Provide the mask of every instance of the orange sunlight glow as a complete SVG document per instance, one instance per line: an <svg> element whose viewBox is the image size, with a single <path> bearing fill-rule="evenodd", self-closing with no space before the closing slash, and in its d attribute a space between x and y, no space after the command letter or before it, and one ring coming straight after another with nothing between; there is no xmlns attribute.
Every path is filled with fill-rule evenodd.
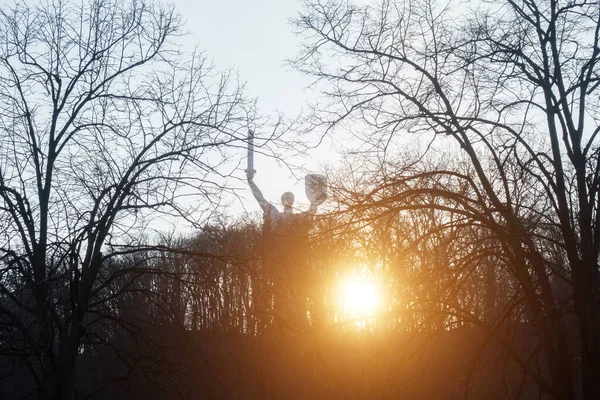
<svg viewBox="0 0 600 400"><path fill-rule="evenodd" d="M340 300L342 315L342 319L348 320L357 319L363 319L373 317L376 311L378 304L378 292L376 286L372 283L365 280L354 279L346 281L341 287L340 294ZM358 327L366 327L364 321L355 321L354 325Z"/></svg>

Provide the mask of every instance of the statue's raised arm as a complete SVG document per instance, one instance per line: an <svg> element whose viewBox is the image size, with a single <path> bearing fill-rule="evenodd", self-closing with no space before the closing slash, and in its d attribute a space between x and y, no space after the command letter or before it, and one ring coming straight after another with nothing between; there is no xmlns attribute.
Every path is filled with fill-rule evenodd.
<svg viewBox="0 0 600 400"><path fill-rule="evenodd" d="M265 199L263 194L254 181L254 176L257 171L248 169L247 168L246 173L247 180L253 195L259 204L265 215L266 215L272 218L277 216L280 212L272 204Z"/></svg>
<svg viewBox="0 0 600 400"><path fill-rule="evenodd" d="M265 198L261 191L255 183L254 178L256 171L254 168L254 146L253 142L254 138L254 132L249 129L247 143L248 141L247 169L245 170L248 183L251 189L253 195L259 204L264 213L264 215L272 219L277 217L279 214L278 210L270 203Z"/></svg>

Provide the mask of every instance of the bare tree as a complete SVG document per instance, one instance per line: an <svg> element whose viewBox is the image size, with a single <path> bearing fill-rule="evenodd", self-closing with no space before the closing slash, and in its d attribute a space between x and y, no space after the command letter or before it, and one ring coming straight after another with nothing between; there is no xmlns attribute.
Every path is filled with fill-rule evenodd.
<svg viewBox="0 0 600 400"><path fill-rule="evenodd" d="M140 1L95 0L90 2L52 0L38 6L14 5L0 11L0 322L3 337L0 350L5 354L18 354L28 364L41 398L73 398L76 394L76 364L85 330L89 305L101 290L97 283L109 257L132 251L145 239L143 232L173 218L186 218L192 223L211 214L220 198L228 150L242 140L250 103L246 103L237 82L228 74L216 74L201 54L185 57L176 43L182 36L181 18L171 8ZM110 277L102 276L102 282L110 282Z"/></svg>
<svg viewBox="0 0 600 400"><path fill-rule="evenodd" d="M558 399L600 397L600 316L598 262L600 247L600 161L598 100L600 47L600 7L597 1L521 1L461 3L460 9L431 1L385 1L371 8L338 1L308 1L296 24L305 37L305 48L294 64L321 81L332 101L313 117L313 123L331 128L347 123L372 153L393 161L406 136L428 140L427 151L457 155L466 160L467 169L450 161L444 169L417 162L411 168L388 171L381 166L379 186L355 196L360 205L400 209L430 209L462 216L454 224L479 225L492 244L495 265L503 266L518 284L516 296L526 303L526 314L519 317L533 325L538 343L527 358L499 334L498 326L487 323L477 315L468 315L508 349L512 357L545 392ZM467 317L452 305L447 311ZM577 317L575 323L568 321L571 309ZM479 247L489 253L489 245Z"/></svg>

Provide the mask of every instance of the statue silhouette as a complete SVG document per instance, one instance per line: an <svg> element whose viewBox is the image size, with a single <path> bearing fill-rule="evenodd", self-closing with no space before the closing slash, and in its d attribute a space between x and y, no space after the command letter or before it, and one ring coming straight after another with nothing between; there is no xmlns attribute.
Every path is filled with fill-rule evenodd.
<svg viewBox="0 0 600 400"><path fill-rule="evenodd" d="M293 213L293 206L295 198L294 193L288 192L282 193L281 200L283 207L282 212L264 198L263 194L254 181L255 170L246 170L248 182L254 196L263 211L264 267L271 279L273 290L273 312L275 317L274 326L286 326L298 329L306 328L309 324L308 309L308 302L307 255L309 248L308 234L319 206L325 199L324 194L308 197L313 199L307 212ZM307 181L315 179L308 175ZM307 194L311 191L307 183ZM324 192L322 188L315 191ZM322 181L316 183L322 185Z"/></svg>

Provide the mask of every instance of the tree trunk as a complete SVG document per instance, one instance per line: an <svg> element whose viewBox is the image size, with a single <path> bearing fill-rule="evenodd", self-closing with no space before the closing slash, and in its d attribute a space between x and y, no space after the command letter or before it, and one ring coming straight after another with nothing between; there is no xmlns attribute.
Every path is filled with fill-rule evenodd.
<svg viewBox="0 0 600 400"><path fill-rule="evenodd" d="M583 262L583 269L586 273L583 279L574 279L576 296L575 297L576 307L580 322L581 351L582 373L582 397L584 400L591 399L600 399L600 340L599 309L597 299L596 280L594 271L595 263L587 263Z"/></svg>

